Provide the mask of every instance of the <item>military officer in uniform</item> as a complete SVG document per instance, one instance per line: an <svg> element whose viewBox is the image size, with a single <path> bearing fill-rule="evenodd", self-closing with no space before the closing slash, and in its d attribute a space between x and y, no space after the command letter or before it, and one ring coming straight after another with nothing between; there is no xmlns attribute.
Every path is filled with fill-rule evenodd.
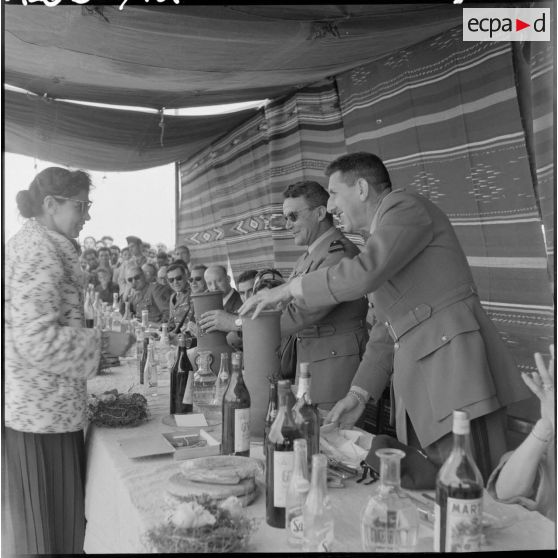
<svg viewBox="0 0 558 558"><path fill-rule="evenodd" d="M281 332L283 339L283 348L290 352L296 350L296 373L301 362L309 362L312 377L311 398L313 402L325 405L335 402L347 392L365 349L367 339L366 316L368 308L366 297L361 296L351 301L330 304L317 309L311 309L296 301L291 301L283 311L281 319ZM303 181L288 186L284 192L283 213L286 220L286 228L292 233L295 245L305 246L306 250L296 263L290 278L301 276L312 271L334 265L344 258L353 258L360 250L334 226L332 215L327 212L328 195L325 189L316 181ZM282 358L282 376L292 377L295 370L285 370L285 362L295 360Z"/></svg>
<svg viewBox="0 0 558 558"><path fill-rule="evenodd" d="M452 445L452 409L466 409L471 419L471 445L475 460L486 480L506 449L506 406L529 396L511 356L493 324L482 308L466 257L447 216L433 203L421 195L392 187L389 174L380 158L370 153L360 152L342 156L331 163L326 170L329 181L329 209L340 215L346 231L367 231L369 237L364 250L355 258L301 277L275 289L259 292L246 302L240 310L241 315L256 307L255 317L261 308L296 299L313 308L372 292L378 321L371 330L368 347L348 393L332 408L327 420L349 426L358 419L368 398L378 399L393 372L393 391L397 436L400 441L422 449L435 464L442 464ZM388 355L383 338L387 330L391 337L394 350L393 359Z"/></svg>

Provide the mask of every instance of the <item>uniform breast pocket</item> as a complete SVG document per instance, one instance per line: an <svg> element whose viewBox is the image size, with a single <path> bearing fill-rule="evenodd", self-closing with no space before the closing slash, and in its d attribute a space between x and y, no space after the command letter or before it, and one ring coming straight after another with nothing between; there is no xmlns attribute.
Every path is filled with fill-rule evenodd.
<svg viewBox="0 0 558 558"><path fill-rule="evenodd" d="M413 345L417 360L418 370L426 386L434 416L439 422L449 416L452 411L492 397L497 393L487 362L485 347L478 322L464 303L458 303L432 316L413 333Z"/></svg>

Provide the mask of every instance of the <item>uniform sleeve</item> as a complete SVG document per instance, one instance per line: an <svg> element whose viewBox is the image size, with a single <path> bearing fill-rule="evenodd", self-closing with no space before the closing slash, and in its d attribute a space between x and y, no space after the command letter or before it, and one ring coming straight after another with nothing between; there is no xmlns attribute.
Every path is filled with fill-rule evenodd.
<svg viewBox="0 0 558 558"><path fill-rule="evenodd" d="M372 326L364 355L355 375L352 381L352 385L355 385L367 391L374 400L378 401L388 383L393 371L393 341L384 325L377 321Z"/></svg>
<svg viewBox="0 0 558 558"><path fill-rule="evenodd" d="M351 259L344 258L336 265L327 269L321 269L302 277L302 290L304 299L309 307L317 307L343 301L353 300L376 290L386 281L395 275L420 253L433 238L433 226L431 218L424 207L413 197L394 194L385 208L380 208L375 229L368 240L362 253Z"/></svg>
<svg viewBox="0 0 558 558"><path fill-rule="evenodd" d="M29 364L30 372L34 368L67 377L84 378L92 377L96 374L100 359L100 330L62 325L62 296L64 285L63 267L55 250L51 245L45 243L38 249L31 249L24 254L18 255L17 265L13 265L13 273L10 281L15 287L10 290L10 324L15 351Z"/></svg>

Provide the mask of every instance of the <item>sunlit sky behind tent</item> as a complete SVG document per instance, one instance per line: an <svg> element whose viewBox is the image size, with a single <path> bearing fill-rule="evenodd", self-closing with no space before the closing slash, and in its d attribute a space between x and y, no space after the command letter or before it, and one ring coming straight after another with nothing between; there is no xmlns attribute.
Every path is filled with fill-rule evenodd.
<svg viewBox="0 0 558 558"><path fill-rule="evenodd" d="M92 236L98 239L105 235L113 236L115 244L121 247L126 244L125 237L132 234L153 245L163 243L170 249L174 247L175 241L175 174L173 164L141 171L116 173L90 172L94 186L90 193L90 199L94 202L90 211L91 220L87 222L79 238L81 243L86 236ZM58 165L24 156L5 152L4 157L4 188L3 211L5 240L9 239L21 226L24 220L19 214L15 200L18 191L28 187L36 174L45 168Z"/></svg>

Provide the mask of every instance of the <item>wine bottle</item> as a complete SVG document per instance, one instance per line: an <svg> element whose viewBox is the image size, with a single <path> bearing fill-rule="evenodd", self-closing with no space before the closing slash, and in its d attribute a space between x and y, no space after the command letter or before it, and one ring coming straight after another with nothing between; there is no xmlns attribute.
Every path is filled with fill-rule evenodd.
<svg viewBox="0 0 558 558"><path fill-rule="evenodd" d="M270 383L269 388L268 405L264 425L264 440L263 445L264 455L268 454L267 453L267 439L269 432L269 430L277 415L278 409L277 380L276 378L272 377L267 377Z"/></svg>
<svg viewBox="0 0 558 558"><path fill-rule="evenodd" d="M222 410L222 429L221 452L224 455L231 455L250 456L250 406L251 404L250 395L243 379L241 365L241 353L234 352L231 359L232 369L229 383L223 397Z"/></svg>
<svg viewBox="0 0 558 558"><path fill-rule="evenodd" d="M304 543L303 548L305 552L331 552L334 539L334 523L332 507L327 490L327 457L323 454L314 454L312 458L312 464L311 485L303 509L303 520L304 528L303 533Z"/></svg>
<svg viewBox="0 0 558 558"><path fill-rule="evenodd" d="M309 363L300 363L300 369L297 398L296 402L293 408L293 414L295 422L302 435L307 440L307 457L309 470L311 470L312 455L319 453L319 416L317 406L312 404L310 399L311 377L309 369Z"/></svg>
<svg viewBox="0 0 558 558"><path fill-rule="evenodd" d="M470 425L468 412L460 410L453 410L453 449L438 473L436 481L436 495L434 537L434 551L439 552L479 552L481 544L482 528L483 478L471 454L470 445Z"/></svg>
<svg viewBox="0 0 558 558"><path fill-rule="evenodd" d="M139 383L143 385L144 383L144 378L145 364L147 357L148 353L149 339L148 334L144 333L142 350L141 354L141 358L139 358Z"/></svg>
<svg viewBox="0 0 558 558"><path fill-rule="evenodd" d="M285 526L288 533L288 544L293 547L301 547L303 544L303 508L310 485L308 479L307 454L307 441L303 438L299 438L294 440L294 464L287 490L286 501L286 521Z"/></svg>
<svg viewBox="0 0 558 558"><path fill-rule="evenodd" d="M293 468L294 450L294 440L301 437L301 433L296 426L289 403L290 399L291 384L289 380L279 380L278 385L278 392L279 408L275 419L270 428L267 439L266 466L266 521L271 527L285 528L286 495L290 476Z"/></svg>
<svg viewBox="0 0 558 558"><path fill-rule="evenodd" d="M191 372L193 368L187 355L187 344L184 335L178 335L178 353L175 361L171 369L170 376L170 414L186 414L192 412L192 404L183 403L185 393L185 389Z"/></svg>

